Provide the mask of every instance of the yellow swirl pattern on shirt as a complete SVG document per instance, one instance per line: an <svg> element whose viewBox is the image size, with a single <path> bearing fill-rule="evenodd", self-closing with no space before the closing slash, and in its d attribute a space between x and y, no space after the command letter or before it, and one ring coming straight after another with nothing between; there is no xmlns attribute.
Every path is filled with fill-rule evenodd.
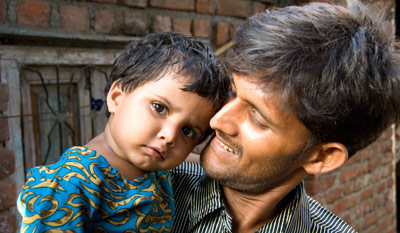
<svg viewBox="0 0 400 233"><path fill-rule="evenodd" d="M105 232L122 227L126 233L131 230L134 232L167 232L171 231L174 209L170 178L169 173L165 172L155 177L155 172L148 173L131 182L123 177L106 162L104 158L100 158L98 153L83 147L73 147L65 152L60 163L49 166L37 167L29 171L27 181L18 199L18 208L23 217L23 224L20 232L42 232L46 229L52 232L74 232L76 228L82 227L84 233L89 228L98 232Z"/></svg>

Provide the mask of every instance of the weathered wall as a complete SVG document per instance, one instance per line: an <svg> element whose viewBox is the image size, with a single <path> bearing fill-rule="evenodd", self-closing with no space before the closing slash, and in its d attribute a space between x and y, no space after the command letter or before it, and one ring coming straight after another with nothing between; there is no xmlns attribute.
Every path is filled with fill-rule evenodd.
<svg viewBox="0 0 400 233"><path fill-rule="evenodd" d="M236 26L247 17L270 7L276 7L292 3L288 2L267 0L252 1L248 0L0 0L0 40L2 44L22 45L27 44L53 46L93 46L93 44L106 45L110 43L112 47L118 47L135 37L142 36L149 32L174 31L201 38L217 48L228 42ZM341 169L332 173L308 178L305 183L309 193L329 209L341 217L360 232L376 232L385 233L396 232L394 165L396 159L392 150L392 130L388 129L373 145L358 153ZM19 93L9 93L4 78L0 77L0 232L16 232L16 217L15 202L18 188L12 173L20 167L15 167L14 152L9 149L8 142L10 138L9 118L5 113L11 98ZM334 2L344 4L345 0ZM387 2L395 4L393 0Z"/></svg>

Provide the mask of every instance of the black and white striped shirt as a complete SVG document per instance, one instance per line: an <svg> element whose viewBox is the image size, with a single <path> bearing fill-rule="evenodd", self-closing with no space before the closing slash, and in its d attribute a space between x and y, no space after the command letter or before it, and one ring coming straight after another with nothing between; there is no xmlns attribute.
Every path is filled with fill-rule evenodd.
<svg viewBox="0 0 400 233"><path fill-rule="evenodd" d="M175 195L176 209L176 214L173 232L177 233L198 232L196 233L227 232L232 232L232 219L225 207L219 184L206 175L200 164L189 162L185 162L172 171L172 182ZM289 195L293 195L293 201L288 204L275 218L260 228L258 232L295 233L334 233L332 232L342 233L357 232L338 217L319 204L313 199L307 195L301 182Z"/></svg>

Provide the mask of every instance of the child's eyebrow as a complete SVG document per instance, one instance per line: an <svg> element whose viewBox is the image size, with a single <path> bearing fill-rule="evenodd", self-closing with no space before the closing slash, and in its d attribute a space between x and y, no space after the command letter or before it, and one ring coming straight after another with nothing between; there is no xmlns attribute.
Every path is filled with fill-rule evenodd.
<svg viewBox="0 0 400 233"><path fill-rule="evenodd" d="M155 94L155 96L156 96L164 101L165 101L168 106L171 106L171 103L168 101L169 100L164 97L160 95Z"/></svg>
<svg viewBox="0 0 400 233"><path fill-rule="evenodd" d="M234 79L232 77L231 82L231 88L232 90L236 90L236 87Z"/></svg>

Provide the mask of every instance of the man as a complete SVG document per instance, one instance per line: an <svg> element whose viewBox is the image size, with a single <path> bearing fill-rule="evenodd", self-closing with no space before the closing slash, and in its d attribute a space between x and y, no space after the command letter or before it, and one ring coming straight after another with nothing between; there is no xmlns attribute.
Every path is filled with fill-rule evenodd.
<svg viewBox="0 0 400 233"><path fill-rule="evenodd" d="M205 171L197 163L185 163L173 171L173 182L177 211L174 232L351 232L355 231L342 220L325 209L305 193L302 181L306 175L330 172L344 165L348 158L374 141L391 124L399 121L400 105L399 52L393 49L393 33L390 25L366 6L356 2L351 9L322 3L315 3L299 7L293 6L253 16L238 28L234 38L234 55L229 63L232 71L232 87L234 95L211 120L210 125L217 133L201 154L201 164Z"/></svg>

